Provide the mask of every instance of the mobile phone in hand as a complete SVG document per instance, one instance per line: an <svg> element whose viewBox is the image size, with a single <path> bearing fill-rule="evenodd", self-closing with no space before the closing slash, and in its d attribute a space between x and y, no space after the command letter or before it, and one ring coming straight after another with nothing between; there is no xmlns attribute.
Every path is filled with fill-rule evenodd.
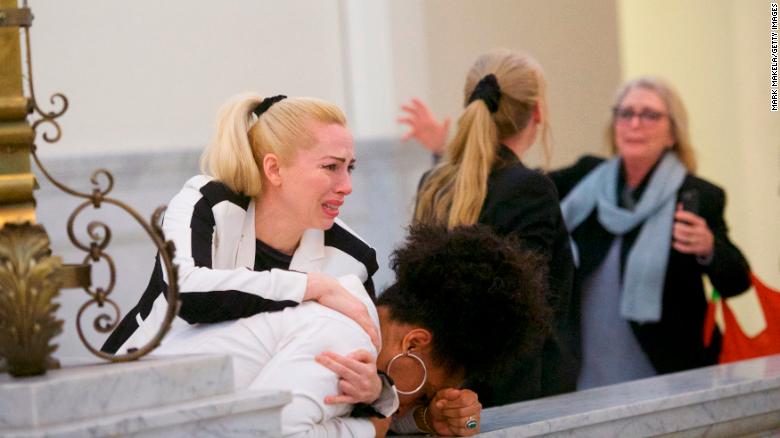
<svg viewBox="0 0 780 438"><path fill-rule="evenodd" d="M700 201L699 192L694 189L689 189L684 191L680 195L680 202L682 205L682 209L684 210L698 215L700 208Z"/></svg>

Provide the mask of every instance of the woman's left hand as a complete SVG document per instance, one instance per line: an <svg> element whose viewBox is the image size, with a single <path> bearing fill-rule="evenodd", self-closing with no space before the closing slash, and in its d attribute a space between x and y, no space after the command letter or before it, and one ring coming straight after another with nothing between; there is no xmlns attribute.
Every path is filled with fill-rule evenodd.
<svg viewBox="0 0 780 438"><path fill-rule="evenodd" d="M339 376L338 388L341 394L327 396L324 400L326 404L335 404L344 403L349 404L362 403L371 404L379 398L382 390L382 382L377 372L375 359L370 352L361 349L344 356L331 352L325 352L315 357L317 362L331 370Z"/></svg>
<svg viewBox="0 0 780 438"><path fill-rule="evenodd" d="M705 220L701 217L691 212L683 210L680 207L675 213L674 219L675 219L673 230L673 248L681 253L692 254L706 259L712 255L714 248L714 237Z"/></svg>
<svg viewBox="0 0 780 438"><path fill-rule="evenodd" d="M428 412L430 416L430 425L438 435L447 436L469 436L477 434L480 429L480 417L482 406L476 393L467 389L460 389L446 388L438 391L429 405Z"/></svg>

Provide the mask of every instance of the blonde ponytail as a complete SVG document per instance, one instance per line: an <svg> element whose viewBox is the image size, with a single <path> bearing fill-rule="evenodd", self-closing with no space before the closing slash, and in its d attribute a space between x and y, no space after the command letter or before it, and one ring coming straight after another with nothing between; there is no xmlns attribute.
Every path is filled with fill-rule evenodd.
<svg viewBox="0 0 780 438"><path fill-rule="evenodd" d="M415 211L414 221L420 223L434 223L453 228L460 225L471 225L477 223L482 206L487 195L487 180L496 160L498 140L497 131L489 110L483 101L477 100L468 105L458 122L458 130L452 142L448 145L444 163L433 171L423 184L420 190Z"/></svg>
<svg viewBox="0 0 780 438"><path fill-rule="evenodd" d="M248 134L250 127L254 122L253 111L263 99L259 94L248 93L234 97L220 108L217 119L216 133L212 142L202 154L200 162L201 171L219 180L235 192L252 196L261 192L262 186L262 181L259 164L255 159L249 140Z"/></svg>
<svg viewBox="0 0 780 438"><path fill-rule="evenodd" d="M540 66L529 56L503 49L497 49L479 57L469 71L464 89L465 108L458 122L458 129L454 138L447 146L443 163L434 169L422 184L418 193L413 221L417 223L433 223L451 228L461 225L471 225L477 223L487 194L488 177L497 164L500 141L509 138L527 127L533 120L534 109L538 108L541 116L541 140L545 155L549 160L549 125L547 121L547 112L544 77Z"/></svg>

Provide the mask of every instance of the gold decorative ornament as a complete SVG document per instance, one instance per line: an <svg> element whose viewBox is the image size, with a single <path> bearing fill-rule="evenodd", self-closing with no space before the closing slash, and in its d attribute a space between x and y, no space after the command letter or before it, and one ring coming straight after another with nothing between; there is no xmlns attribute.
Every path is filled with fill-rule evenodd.
<svg viewBox="0 0 780 438"><path fill-rule="evenodd" d="M42 225L34 225L28 222L23 224L8 224L0 230L0 355L5 359L7 370L13 376L29 376L43 374L54 361L50 356L58 347L51 344L51 340L62 332L63 321L57 319L55 314L60 305L52 301L59 295L61 259L50 255L49 239Z"/></svg>

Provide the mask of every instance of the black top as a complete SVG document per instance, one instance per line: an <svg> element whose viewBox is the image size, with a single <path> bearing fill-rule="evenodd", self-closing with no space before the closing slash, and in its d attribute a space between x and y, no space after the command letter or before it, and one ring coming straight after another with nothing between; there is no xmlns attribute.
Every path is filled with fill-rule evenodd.
<svg viewBox="0 0 780 438"><path fill-rule="evenodd" d="M277 250L256 238L255 262L253 267L254 271L269 271L272 269L279 269L288 270L293 257ZM277 311L289 307L295 306L299 303L289 300L276 301L270 300L265 300L265 306L263 311Z"/></svg>
<svg viewBox="0 0 780 438"><path fill-rule="evenodd" d="M274 269L281 269L288 270L293 257L284 253L270 246L258 239L256 239L255 261L253 269L256 271L262 271Z"/></svg>
<svg viewBox="0 0 780 438"><path fill-rule="evenodd" d="M471 381L468 386L475 391L484 407L506 404L575 390L579 365L574 355L576 330L572 330L571 297L574 267L568 234L563 221L555 186L547 176L524 166L510 149L501 145L497 163L489 176L487 193L478 222L489 226L500 235L516 235L526 249L534 250L543 257L547 265L549 286L547 300L554 312L554 331L536 356L517 364L507 377L498 381Z"/></svg>
<svg viewBox="0 0 780 438"><path fill-rule="evenodd" d="M724 297L734 296L748 289L750 284L748 263L739 250L729 239L727 226L724 220L725 194L721 188L693 175L687 174L678 192L678 203L683 192L697 192L700 200L698 214L705 219L714 237L714 250L713 257L709 264L701 265L694 255L680 253L671 247L664 284L661 321L642 324L627 321L658 374L684 370L716 363L720 348L720 336L716 332L710 348L704 348L702 332L707 305L702 278L702 274L707 274L715 288ZM595 208L593 213L571 233L579 249L580 265L575 274L575 298L572 305L573 316L578 317L583 283L603 261L615 237L600 225ZM591 156L585 156L572 166L550 173L561 197L565 197L588 173L601 163L603 159ZM641 228L641 224L623 236L621 251L621 270ZM633 192L631 196L638 200L641 196L648 177ZM579 328L578 321L574 328Z"/></svg>

